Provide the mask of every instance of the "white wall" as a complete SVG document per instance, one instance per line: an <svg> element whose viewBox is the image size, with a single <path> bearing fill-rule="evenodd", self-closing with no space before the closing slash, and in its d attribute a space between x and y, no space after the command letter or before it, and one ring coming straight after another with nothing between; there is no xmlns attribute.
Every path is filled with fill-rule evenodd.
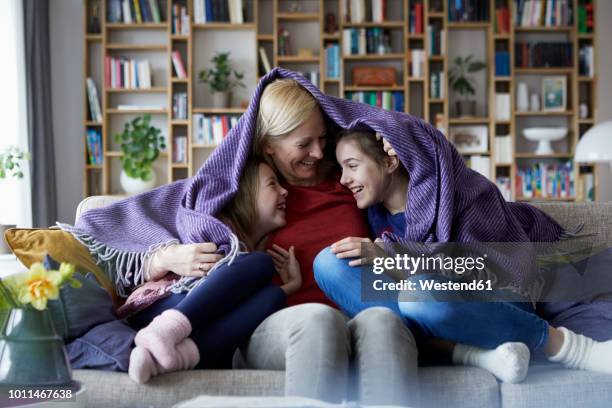
<svg viewBox="0 0 612 408"><path fill-rule="evenodd" d="M83 0L53 0L50 8L51 74L52 81L55 148L59 220L65 222L73 222L75 208L83 196L84 141L82 124L84 100L83 85L84 81L83 66ZM596 0L598 73L599 80L597 96L598 114L599 121L612 120L612 53L612 46L608 43L612 35L612 24L608 24L612 19L612 0ZM598 166L600 186L600 201L612 201L612 176L609 167Z"/></svg>

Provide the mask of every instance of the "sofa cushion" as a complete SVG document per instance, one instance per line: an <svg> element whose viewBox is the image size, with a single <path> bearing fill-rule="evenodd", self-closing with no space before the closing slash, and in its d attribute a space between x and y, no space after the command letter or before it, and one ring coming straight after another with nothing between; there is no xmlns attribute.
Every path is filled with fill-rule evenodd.
<svg viewBox="0 0 612 408"><path fill-rule="evenodd" d="M600 408L608 408L612 406L612 375L601 374L592 372L563 369L555 365L538 365L530 367L528 377L521 383L517 384L501 383L501 403L504 408L572 408L577 407Z"/></svg>
<svg viewBox="0 0 612 408"><path fill-rule="evenodd" d="M138 384L129 379L128 375L123 373L95 370L74 370L72 378L85 384L87 388L87 407L92 408L124 407L145 406L168 407L179 402L193 398L203 394L210 395L257 396L284 396L284 371L250 370L195 370L176 372L162 375L153 378L144 385Z"/></svg>
<svg viewBox="0 0 612 408"><path fill-rule="evenodd" d="M451 407L455 408L482 407L492 408L500 406L499 395L499 385L496 379L488 372L480 368L461 366L443 366L441 367L419 367L419 374L421 389L421 401L423 407Z"/></svg>

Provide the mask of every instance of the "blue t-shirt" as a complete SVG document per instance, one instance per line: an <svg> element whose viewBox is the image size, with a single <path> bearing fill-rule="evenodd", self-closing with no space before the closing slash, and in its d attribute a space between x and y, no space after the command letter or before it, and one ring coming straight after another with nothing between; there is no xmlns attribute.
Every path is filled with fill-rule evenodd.
<svg viewBox="0 0 612 408"><path fill-rule="evenodd" d="M405 214L402 212L392 215L382 204L376 204L376 205L369 207L367 211L368 216L368 220L371 230L375 236L377 238L381 237L383 233L388 231L401 237L403 237L405 233L406 227Z"/></svg>

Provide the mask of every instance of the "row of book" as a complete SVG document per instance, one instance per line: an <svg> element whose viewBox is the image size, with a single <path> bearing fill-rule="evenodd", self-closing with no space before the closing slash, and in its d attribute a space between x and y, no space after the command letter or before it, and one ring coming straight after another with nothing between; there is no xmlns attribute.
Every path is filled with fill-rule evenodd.
<svg viewBox="0 0 612 408"><path fill-rule="evenodd" d="M411 76L417 78L423 77L424 73L424 68L425 64L426 56L425 50L419 49L412 49L409 54L411 71Z"/></svg>
<svg viewBox="0 0 612 408"><path fill-rule="evenodd" d="M515 67L571 67L573 63L573 50L572 43L566 42L543 42L533 43L517 42L515 45Z"/></svg>
<svg viewBox="0 0 612 408"><path fill-rule="evenodd" d="M594 28L593 5L591 0L580 0L578 6L577 13L578 33L592 33Z"/></svg>
<svg viewBox="0 0 612 408"><path fill-rule="evenodd" d="M595 70L594 53L594 49L592 45L581 45L579 52L579 75L584 76L593 77Z"/></svg>
<svg viewBox="0 0 612 408"><path fill-rule="evenodd" d="M192 118L193 128L193 143L197 145L218 145L232 128L237 125L239 117L235 116L222 115L218 116L206 116L202 114L194 114Z"/></svg>
<svg viewBox="0 0 612 408"><path fill-rule="evenodd" d="M506 7L502 7L495 10L494 28L494 33L499 34L506 34L510 32L510 10Z"/></svg>
<svg viewBox="0 0 612 408"><path fill-rule="evenodd" d="M531 166L517 169L515 180L517 198L569 198L575 196L573 164L571 160L566 162L557 164L538 163Z"/></svg>
<svg viewBox="0 0 612 408"><path fill-rule="evenodd" d="M101 165L103 162L103 158L102 137L100 129L87 129L86 134L86 142L88 157L88 165Z"/></svg>
<svg viewBox="0 0 612 408"><path fill-rule="evenodd" d="M428 25L426 34L429 40L429 48L428 50L430 55L444 55L446 48L446 31L442 30L441 26L437 25Z"/></svg>
<svg viewBox="0 0 612 408"><path fill-rule="evenodd" d="M448 17L450 22L464 22L487 21L489 20L489 0L452 0L448 2Z"/></svg>
<svg viewBox="0 0 612 408"><path fill-rule="evenodd" d="M307 79L314 85L318 87L320 83L320 76L318 71L295 71L300 74Z"/></svg>
<svg viewBox="0 0 612 408"><path fill-rule="evenodd" d="M444 71L440 70L438 71L434 71L430 73L430 98L435 99L443 99L445 96L445 75Z"/></svg>
<svg viewBox="0 0 612 408"><path fill-rule="evenodd" d="M172 8L172 17L171 21L172 25L172 33L182 35L188 35L190 26L190 18L187 12L187 7L184 5L174 4Z"/></svg>
<svg viewBox="0 0 612 408"><path fill-rule="evenodd" d="M105 68L104 79L106 88L125 88L129 89L146 88L151 88L152 84L151 79L151 70L149 60L138 61L132 58L115 57L105 56Z"/></svg>
<svg viewBox="0 0 612 408"><path fill-rule="evenodd" d="M475 155L467 157L467 163L470 168L475 171L486 177L487 179L491 179L491 166L490 157L486 156Z"/></svg>
<svg viewBox="0 0 612 408"><path fill-rule="evenodd" d="M173 138L172 149L172 162L176 164L184 164L188 162L187 136L176 136Z"/></svg>
<svg viewBox="0 0 612 408"><path fill-rule="evenodd" d="M572 0L517 0L512 2L514 9L514 13L515 19L514 24L519 27L537 27L541 26L552 27L566 27L572 25L573 14L572 5Z"/></svg>
<svg viewBox="0 0 612 408"><path fill-rule="evenodd" d="M345 4L344 5L345 14L344 18L346 22L353 23L373 22L377 23L384 22L386 19L385 0L370 0L366 2L366 0L344 0Z"/></svg>
<svg viewBox="0 0 612 408"><path fill-rule="evenodd" d="M495 119L498 121L511 121L511 99L509 93L500 93L495 93Z"/></svg>
<svg viewBox="0 0 612 408"><path fill-rule="evenodd" d="M495 137L494 158L494 162L497 164L511 164L513 161L513 153L512 140L510 135L498 135Z"/></svg>
<svg viewBox="0 0 612 408"><path fill-rule="evenodd" d="M404 93L400 91L368 91L366 92L360 91L358 92L345 92L346 99L352 100L358 102L367 104L389 110L404 112Z"/></svg>
<svg viewBox="0 0 612 408"><path fill-rule="evenodd" d="M510 53L507 51L495 51L495 76L510 76Z"/></svg>
<svg viewBox="0 0 612 408"><path fill-rule="evenodd" d="M343 54L346 55L384 54L391 53L390 36L389 30L384 30L380 28L351 28L343 30Z"/></svg>
<svg viewBox="0 0 612 408"><path fill-rule="evenodd" d="M503 176L499 176L497 177L496 178L495 183L503 197L506 201L512 201L511 181L510 177Z"/></svg>
<svg viewBox="0 0 612 408"><path fill-rule="evenodd" d="M340 78L340 46L336 43L328 43L325 50L326 72L326 77L331 79L335 79Z"/></svg>
<svg viewBox="0 0 612 408"><path fill-rule="evenodd" d="M235 24L240 24L244 23L243 0L193 0L194 22L197 23L222 22L229 22Z"/></svg>
<svg viewBox="0 0 612 408"><path fill-rule="evenodd" d="M412 34L423 34L423 25L424 27L423 20L424 20L423 15L423 10L424 10L422 2L418 2L413 4L410 10L409 17L409 32Z"/></svg>
<svg viewBox="0 0 612 408"><path fill-rule="evenodd" d="M158 23L164 21L163 14L163 7L160 6L159 0L108 0L108 5L107 20L111 23L147 23L151 22Z"/></svg>
<svg viewBox="0 0 612 408"><path fill-rule="evenodd" d="M187 78L187 72L180 53L178 50L174 50L171 55L172 62L176 77L179 78Z"/></svg>
<svg viewBox="0 0 612 408"><path fill-rule="evenodd" d="M173 119L184 120L188 118L188 96L186 92L178 92L173 94L173 102L172 106L173 110Z"/></svg>
<svg viewBox="0 0 612 408"><path fill-rule="evenodd" d="M103 118L100 106L100 101L96 85L92 78L87 78L86 80L89 111L89 120L101 123L103 120Z"/></svg>

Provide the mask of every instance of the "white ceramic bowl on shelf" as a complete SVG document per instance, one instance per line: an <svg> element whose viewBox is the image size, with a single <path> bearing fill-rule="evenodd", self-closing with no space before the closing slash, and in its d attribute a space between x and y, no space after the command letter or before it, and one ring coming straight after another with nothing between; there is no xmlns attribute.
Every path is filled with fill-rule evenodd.
<svg viewBox="0 0 612 408"><path fill-rule="evenodd" d="M530 141L538 142L538 145L535 154L542 155L553 154L554 152L551 145L551 142L561 140L567 136L568 130L566 127L534 127L523 129L523 134L526 139Z"/></svg>

